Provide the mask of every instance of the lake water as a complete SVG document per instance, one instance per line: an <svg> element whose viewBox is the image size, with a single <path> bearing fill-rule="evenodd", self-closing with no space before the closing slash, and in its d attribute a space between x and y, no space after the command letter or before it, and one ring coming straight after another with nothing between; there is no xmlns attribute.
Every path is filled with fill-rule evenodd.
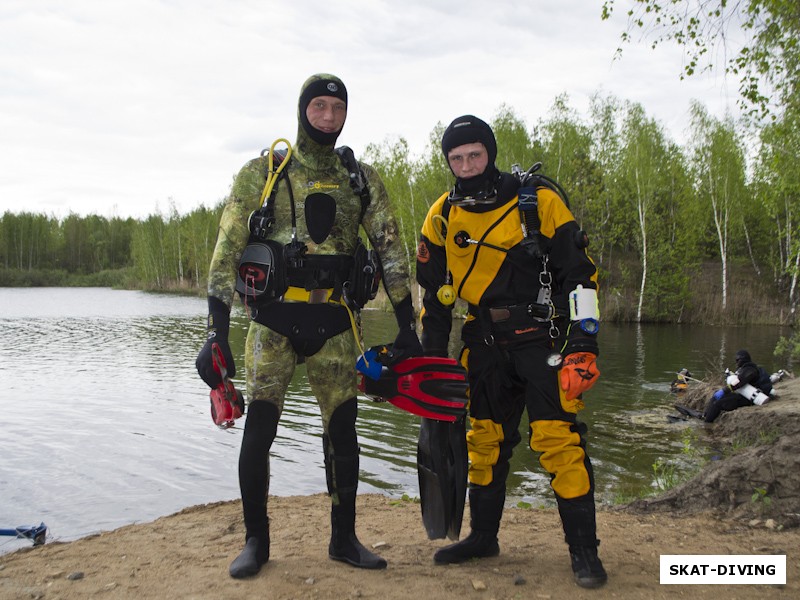
<svg viewBox="0 0 800 600"><path fill-rule="evenodd" d="M206 301L202 299L99 288L0 289L0 408L0 529L46 522L49 540L70 540L135 522L150 521L192 505L238 498L237 463L242 423L225 432L213 425L209 413L208 389L195 372L194 359L205 338ZM704 435L697 423L670 424L665 416L672 412L668 389L676 371L687 366L698 378L733 364L733 353L743 346L771 372L785 365L775 364L771 353L780 334L787 334L778 327L719 328L691 326L645 326L604 324L600 333L602 378L587 397L587 410L580 414L590 427L590 451L595 467L598 501L608 503L652 486L655 459L681 460L687 429L702 447ZM387 404L361 399L358 427L362 452L360 493L419 496L415 460L418 419ZM271 494L283 496L325 492L319 412L300 366L290 387L284 414L273 449ZM509 484L508 503L553 504L548 477L523 441L514 455ZM392 314L364 311L366 345L391 341L397 331ZM231 339L240 366L247 318L234 310ZM0 554L31 543L0 536ZM240 371L236 387L244 388ZM522 424L524 441L528 425Z"/></svg>

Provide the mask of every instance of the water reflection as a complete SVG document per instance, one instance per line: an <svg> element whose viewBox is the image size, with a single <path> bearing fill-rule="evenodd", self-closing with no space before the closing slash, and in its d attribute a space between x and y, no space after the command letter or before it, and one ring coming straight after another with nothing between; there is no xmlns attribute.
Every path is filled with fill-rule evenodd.
<svg viewBox="0 0 800 600"><path fill-rule="evenodd" d="M5 416L0 425L0 528L46 521L53 537L65 540L174 512L187 506L238 497L236 473L241 426L225 431L215 428L209 415L208 390L195 373L194 360L205 336L205 300L104 289L0 289L0 326L5 334L0 349L0 395ZM668 424L668 383L682 366L699 375L732 360L722 348L748 347L756 360L775 371L770 357L780 331L776 328L740 328L724 331L709 327L604 325L600 333L602 377L589 397L582 417L590 426L590 445L600 502L610 502L619 494L631 495L652 485L652 464L660 457L681 459L688 423ZM418 496L415 462L418 419L387 404L361 399L358 422L363 492ZM307 494L325 492L320 415L300 365L293 378L272 455L271 493L278 495ZM523 440L512 459L508 502L552 503L548 477L526 445L527 423L522 421ZM364 311L366 345L393 340L397 328L391 314ZM234 313L231 343L240 366L247 319L238 311ZM0 537L0 553L17 547ZM238 372L237 384L243 388L243 372Z"/></svg>

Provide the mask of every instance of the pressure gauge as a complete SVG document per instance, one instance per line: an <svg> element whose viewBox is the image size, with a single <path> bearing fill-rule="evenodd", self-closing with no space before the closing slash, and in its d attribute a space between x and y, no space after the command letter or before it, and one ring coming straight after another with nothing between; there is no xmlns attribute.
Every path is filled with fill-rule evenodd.
<svg viewBox="0 0 800 600"><path fill-rule="evenodd" d="M563 357L559 352L554 352L547 356L546 361L548 367L555 370L561 368L563 361Z"/></svg>

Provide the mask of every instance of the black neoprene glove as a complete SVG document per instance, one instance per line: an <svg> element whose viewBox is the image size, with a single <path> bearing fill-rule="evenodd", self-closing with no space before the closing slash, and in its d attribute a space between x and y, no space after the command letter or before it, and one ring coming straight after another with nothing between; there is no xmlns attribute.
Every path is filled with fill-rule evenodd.
<svg viewBox="0 0 800 600"><path fill-rule="evenodd" d="M227 376L231 378L235 376L236 370L228 339L230 320L230 311L223 301L213 296L208 296L208 334L206 342L200 351L196 360L196 367L200 376L207 385L213 389L223 382L220 376L213 368L212 343L218 343L227 367Z"/></svg>
<svg viewBox="0 0 800 600"><path fill-rule="evenodd" d="M409 295L395 306L395 315L399 330L396 338L391 348L396 355L396 360L401 360L415 356L419 356L423 355L423 349L416 332L415 319L411 296Z"/></svg>

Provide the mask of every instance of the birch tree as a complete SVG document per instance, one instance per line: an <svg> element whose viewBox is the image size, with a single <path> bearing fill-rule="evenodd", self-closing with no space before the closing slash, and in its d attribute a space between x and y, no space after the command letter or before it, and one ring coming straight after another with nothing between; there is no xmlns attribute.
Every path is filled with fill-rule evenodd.
<svg viewBox="0 0 800 600"><path fill-rule="evenodd" d="M657 202L661 176L661 166L665 161L667 154L665 139L661 127L652 119L647 118L641 105L631 104L627 108L622 128L622 147L620 161L620 182L629 196L629 203L636 220L636 240L641 262L641 274L636 315L636 322L641 322L649 273L650 245L650 237L653 225L649 220Z"/></svg>
<svg viewBox="0 0 800 600"><path fill-rule="evenodd" d="M798 299L797 287L800 262L800 237L797 233L797 216L800 212L800 132L800 114L794 110L790 110L777 122L764 128L761 134L761 146L755 169L755 181L766 214L772 223L774 228L768 237L774 245L776 259L773 266L776 280L785 290L784 280L788 280L789 305L794 314Z"/></svg>
<svg viewBox="0 0 800 600"><path fill-rule="evenodd" d="M698 197L710 208L717 240L720 261L721 293L721 304L723 312L727 309L729 278L729 252L731 229L734 223L738 224L740 220L734 218L746 195L744 151L731 119L723 121L709 115L706 109L696 101L692 106L691 113L692 130L694 134L692 161L695 183Z"/></svg>
<svg viewBox="0 0 800 600"><path fill-rule="evenodd" d="M595 205L602 203L602 175L599 165L593 155L591 129L570 106L567 94L562 94L556 98L546 120L542 121L539 127L541 137L542 149L543 172L556 180L569 195L571 211L579 224L596 232L600 226L591 219L600 212Z"/></svg>
<svg viewBox="0 0 800 600"><path fill-rule="evenodd" d="M792 0L629 0L627 28L621 34L622 44L648 39L653 47L666 42L673 43L686 50L681 78L712 70L718 70L739 78L740 105L754 116L776 118L786 109L800 103L800 3ZM604 0L600 18L609 19L618 0Z"/></svg>

